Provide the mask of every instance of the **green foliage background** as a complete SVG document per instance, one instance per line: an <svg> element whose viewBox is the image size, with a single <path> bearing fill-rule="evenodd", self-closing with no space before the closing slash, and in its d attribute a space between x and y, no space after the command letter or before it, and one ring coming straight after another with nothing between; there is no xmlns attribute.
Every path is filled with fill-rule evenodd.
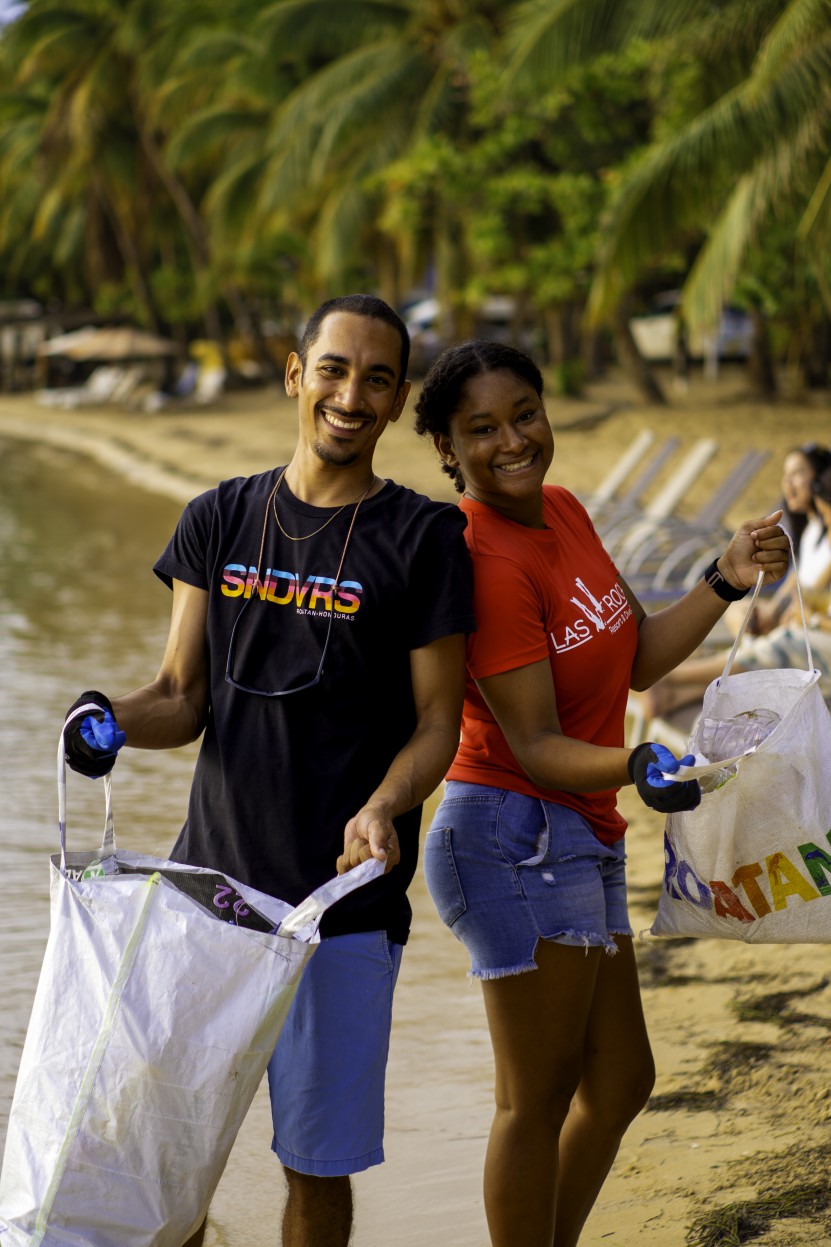
<svg viewBox="0 0 831 1247"><path fill-rule="evenodd" d="M684 317L695 327L713 325L727 300L748 308L761 326L773 321L775 351L814 369L828 353L831 208L831 0L272 0L33 0L0 33L0 298L34 296L49 304L79 305L181 336L242 336L262 348L263 323L293 325L323 297L355 288L375 289L395 305L419 286L437 290L448 338L469 331L489 295L513 296L517 335L524 325L550 359L563 365L587 357L587 343L600 325L621 334L626 315L656 290L684 286Z"/></svg>

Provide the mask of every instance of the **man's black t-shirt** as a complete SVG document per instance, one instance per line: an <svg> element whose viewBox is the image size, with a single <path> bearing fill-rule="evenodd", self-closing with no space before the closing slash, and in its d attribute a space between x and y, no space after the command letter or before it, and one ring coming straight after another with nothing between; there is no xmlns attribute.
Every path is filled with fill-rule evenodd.
<svg viewBox="0 0 831 1247"><path fill-rule="evenodd" d="M210 690L210 710L191 791L187 821L172 853L173 859L215 869L294 904L334 874L346 822L364 805L413 731L416 722L410 673L410 652L446 635L473 630L470 564L462 534L466 520L458 508L434 502L391 482L359 506L333 602L332 592L354 509L350 504L332 519L333 511L309 506L293 496L284 480L272 502L268 501L282 468L225 482L190 502L154 570L169 586L174 578L209 592L206 640ZM322 935L385 928L394 942L406 942L411 914L405 893L416 868L419 807L396 820L402 856L399 866L336 904L323 919ZM232 630L244 606L235 637L232 677L239 684L262 691L292 689L315 680L329 633L321 681L289 696L266 697L237 689L224 678ZM284 530L293 535L317 534L304 541L289 541L280 531L272 508L276 505ZM258 579L257 567L264 526L265 535Z"/></svg>

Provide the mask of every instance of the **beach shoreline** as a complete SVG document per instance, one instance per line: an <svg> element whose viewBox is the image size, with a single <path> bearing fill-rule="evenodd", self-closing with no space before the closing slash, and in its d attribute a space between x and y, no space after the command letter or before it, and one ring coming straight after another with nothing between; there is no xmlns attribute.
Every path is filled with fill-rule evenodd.
<svg viewBox="0 0 831 1247"><path fill-rule="evenodd" d="M716 439L719 450L687 492L678 513L690 515L747 449L768 450L770 457L726 515L730 526L778 496L781 459L789 448L810 441L831 441L831 398L822 392L805 401L760 402L747 394L743 373L734 369L715 382L698 377L665 408L644 405L620 374L589 386L584 399L547 397L547 410L555 432L555 459L548 479L564 484L579 496L588 496L641 429L651 429L656 445L671 437L678 440L677 450L644 497L649 501L698 440ZM154 413L109 406L62 409L41 405L33 393L0 394L0 436L43 443L94 458L109 470L146 489L183 502L227 476L251 474L288 460L296 440L296 407L278 385L225 393L210 407L170 407ZM400 421L387 427L377 450L379 472L436 498L455 500L455 491L440 470L432 446L412 434L412 411L417 386Z"/></svg>
<svg viewBox="0 0 831 1247"><path fill-rule="evenodd" d="M659 1075L650 1105L631 1127L581 1241L587 1247L710 1247L743 1242L782 1247L831 1242L831 1195L823 1196L829 1159L831 987L831 955L824 946L746 946L735 942L643 939L636 942L647 1020ZM491 1098L490 1056L480 991L466 980L464 951L440 925L419 876L412 891L416 922L397 993L387 1108L387 1164L358 1177L356 1247L486 1247L480 1185ZM148 413L110 409L59 411L39 406L32 395L0 395L0 438L16 438L93 458L113 473L182 504L223 477L260 471L288 460L296 435L295 406L274 389L227 394L212 408ZM765 513L777 500L781 459L791 445L830 440L828 402L761 404L746 399L739 375L729 374L714 387L697 380L665 410L642 407L619 380L591 388L589 402L550 400L557 450L551 477L586 497L642 428L681 439L681 455L703 436L716 439L719 450L684 503L692 513L746 448L768 449L770 459L727 514L730 523ZM259 1094L214 1200L206 1246L275 1244L283 1184L271 1155L267 1101ZM632 923L637 933L649 928L657 907L663 863L662 820L624 789L620 807L630 822L628 845ZM429 446L417 442L408 412L379 443L378 472L438 498L456 499Z"/></svg>

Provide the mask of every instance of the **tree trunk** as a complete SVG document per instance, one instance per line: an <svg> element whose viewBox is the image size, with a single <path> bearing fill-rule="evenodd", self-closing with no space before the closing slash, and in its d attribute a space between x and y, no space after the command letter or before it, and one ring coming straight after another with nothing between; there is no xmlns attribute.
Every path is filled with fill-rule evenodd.
<svg viewBox="0 0 831 1247"><path fill-rule="evenodd" d="M143 307L148 327L154 333L159 335L163 332L161 318L156 308L152 292L139 249L126 221L126 214L120 211L117 205L113 204L108 195L99 186L98 193L99 201L109 222L125 267L125 274L131 285L137 302Z"/></svg>
<svg viewBox="0 0 831 1247"><path fill-rule="evenodd" d="M544 313L549 363L560 364L576 357L578 340L575 331L574 307L569 302L545 308Z"/></svg>
<svg viewBox="0 0 831 1247"><path fill-rule="evenodd" d="M568 302L544 309L544 317L548 349L548 360L555 366L560 392L565 395L576 397L581 394L583 387L584 368L580 347L580 311L575 304Z"/></svg>
<svg viewBox="0 0 831 1247"><path fill-rule="evenodd" d="M222 291L231 310L237 328L243 338L247 338L254 348L258 361L271 379L277 381L282 380L282 373L268 348L258 317L251 308L243 294L235 284L229 283Z"/></svg>
<svg viewBox="0 0 831 1247"><path fill-rule="evenodd" d="M752 391L763 397L771 397L775 395L777 386L770 346L767 319L759 307L751 306L749 310L754 329L750 358L748 362L748 375Z"/></svg>
<svg viewBox="0 0 831 1247"><path fill-rule="evenodd" d="M474 328L473 317L463 300L463 293L467 278L467 260L463 224L456 210L445 201L441 201L436 215L435 244L437 279L437 294L441 310L440 333L443 344L471 336Z"/></svg>
<svg viewBox="0 0 831 1247"><path fill-rule="evenodd" d="M375 232L376 258L380 291L381 296L390 307L397 308L400 297L400 287L398 258L395 246L392 240L385 235Z"/></svg>
<svg viewBox="0 0 831 1247"><path fill-rule="evenodd" d="M625 305L621 305L614 314L611 325L616 353L619 362L635 385L645 401L652 405L667 405L667 400L663 390L648 362L642 357L634 340L629 325L628 310Z"/></svg>
<svg viewBox="0 0 831 1247"><path fill-rule="evenodd" d="M604 375L608 352L607 341L604 331L584 328L582 334L581 353L584 369L584 374L589 381L596 380Z"/></svg>
<svg viewBox="0 0 831 1247"><path fill-rule="evenodd" d="M197 273L209 269L210 259L207 237L199 215L184 186L167 166L153 138L137 118L137 124L145 153L156 175L168 193L184 225L185 238L189 248L194 269ZM224 337L219 309L213 301L201 311L208 337L219 345L227 366Z"/></svg>
<svg viewBox="0 0 831 1247"><path fill-rule="evenodd" d="M824 316L812 322L807 333L808 340L800 361L804 386L808 389L826 389L829 382L829 359L831 355L831 322Z"/></svg>

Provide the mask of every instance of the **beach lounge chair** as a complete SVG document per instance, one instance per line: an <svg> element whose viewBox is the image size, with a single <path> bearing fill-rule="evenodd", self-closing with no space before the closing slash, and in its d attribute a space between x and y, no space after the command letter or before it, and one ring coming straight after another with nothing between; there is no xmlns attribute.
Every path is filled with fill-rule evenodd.
<svg viewBox="0 0 831 1247"><path fill-rule="evenodd" d="M603 545L623 572L627 562L643 541L649 540L674 512L681 501L718 449L718 443L713 439L698 439L684 455L682 461L649 504L635 516L626 517L611 529L603 533Z"/></svg>
<svg viewBox="0 0 831 1247"><path fill-rule="evenodd" d="M43 405L61 408L72 408L84 404L96 405L110 400L113 392L124 378L125 368L114 365L101 365L92 372L83 385L75 387L66 387L39 390L36 394L37 401Z"/></svg>
<svg viewBox="0 0 831 1247"><path fill-rule="evenodd" d="M710 502L689 523L685 537L683 532L675 533L671 548L654 571L653 582L655 589L662 592L679 584L685 590L698 578L713 556L713 548L723 549L723 542L731 536L723 524L724 516L770 456L770 451L748 451L716 490Z"/></svg>
<svg viewBox="0 0 831 1247"><path fill-rule="evenodd" d="M215 401L223 391L227 374L224 367L202 365L199 370L192 399L195 404L202 405L210 404Z"/></svg>
<svg viewBox="0 0 831 1247"><path fill-rule="evenodd" d="M681 444L680 438L673 436L667 438L642 464L639 472L620 496L609 500L602 509L597 509L591 513L596 529L602 537L616 526L641 513L644 495L663 470Z"/></svg>
<svg viewBox="0 0 831 1247"><path fill-rule="evenodd" d="M122 405L129 403L138 387L146 377L146 371L144 365L136 365L124 369L122 377L116 384L106 402Z"/></svg>
<svg viewBox="0 0 831 1247"><path fill-rule="evenodd" d="M590 516L594 519L600 516L610 504L629 475L641 462L643 457L654 441L654 433L648 429L642 429L627 450L612 467L605 478L591 496L583 500L584 504Z"/></svg>
<svg viewBox="0 0 831 1247"><path fill-rule="evenodd" d="M623 574L632 578L633 585L639 579L648 579L654 588L660 592L685 585L692 568L700 563L704 567L710 559L704 556L714 547L722 548L730 535L722 524L726 513L769 457L769 451L750 450L746 452L689 521L671 515L651 536L647 537L618 564Z"/></svg>
<svg viewBox="0 0 831 1247"><path fill-rule="evenodd" d="M192 363L187 365L172 392L156 391L145 396L141 404L143 411L154 412L164 409L185 410L194 406L205 406L214 402L223 391L227 374L224 367L205 363L198 365Z"/></svg>

